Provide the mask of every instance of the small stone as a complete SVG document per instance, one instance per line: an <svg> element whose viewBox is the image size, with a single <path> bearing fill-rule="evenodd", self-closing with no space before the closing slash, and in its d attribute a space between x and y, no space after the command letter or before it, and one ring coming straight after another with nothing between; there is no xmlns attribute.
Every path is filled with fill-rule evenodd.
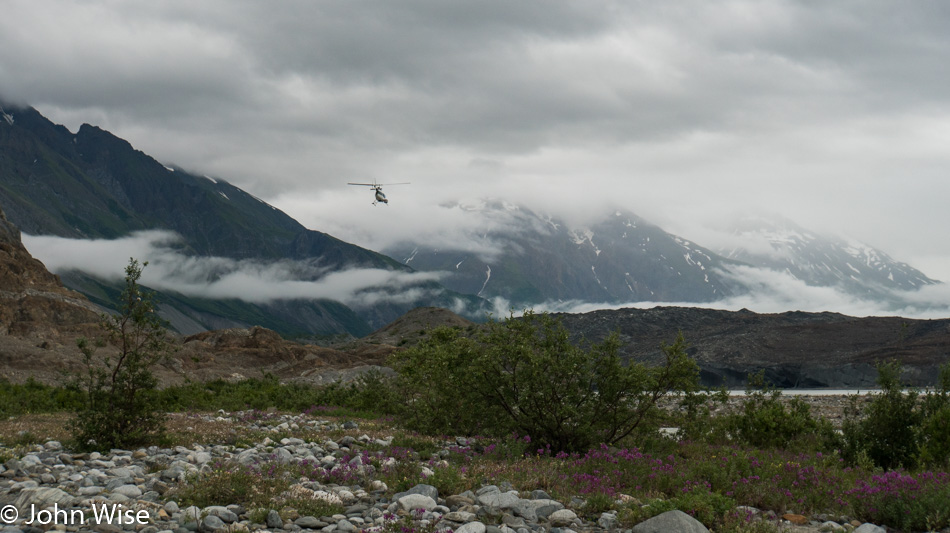
<svg viewBox="0 0 950 533"><path fill-rule="evenodd" d="M809 523L809 519L803 515L791 513L787 513L781 516L783 519L793 524L798 525L805 525Z"/></svg>
<svg viewBox="0 0 950 533"><path fill-rule="evenodd" d="M434 500L438 500L438 489L432 485L422 484L418 484L404 492L398 493L393 496L393 500L398 500L403 496L413 494L419 494L427 496Z"/></svg>
<svg viewBox="0 0 950 533"><path fill-rule="evenodd" d="M886 533L885 529L873 524L869 523L864 523L855 529L853 533Z"/></svg>
<svg viewBox="0 0 950 533"><path fill-rule="evenodd" d="M133 499L142 496L142 490L135 485L128 484L126 485L122 485L113 489L112 492L114 494L120 494L128 498Z"/></svg>
<svg viewBox="0 0 950 533"><path fill-rule="evenodd" d="M505 513L502 517L502 521L504 525L513 528L522 527L526 526L524 518L518 517L513 516Z"/></svg>
<svg viewBox="0 0 950 533"><path fill-rule="evenodd" d="M322 528L326 526L326 524L315 517L311 516L305 516L296 520L294 523L296 525L306 529L315 529Z"/></svg>
<svg viewBox="0 0 950 533"><path fill-rule="evenodd" d="M216 516L226 523L238 522L238 515L223 506L210 506L203 509L201 513L208 515Z"/></svg>
<svg viewBox="0 0 950 533"><path fill-rule="evenodd" d="M555 512L564 508L563 505L558 502L549 504L538 507L535 511L537 519L548 519L551 514Z"/></svg>
<svg viewBox="0 0 950 533"><path fill-rule="evenodd" d="M213 515L206 515L202 522L202 527L207 530L214 531L218 529L225 528L225 523L222 519L217 516Z"/></svg>
<svg viewBox="0 0 950 533"><path fill-rule="evenodd" d="M597 521L598 526L604 529L610 530L615 528L618 522L616 514L606 512L602 513Z"/></svg>
<svg viewBox="0 0 950 533"><path fill-rule="evenodd" d="M31 488L22 490L19 494L13 505L21 509L26 509L32 503L39 509L50 507L55 505L61 508L67 508L72 506L75 500L71 495L57 488L41 487L37 488Z"/></svg>
<svg viewBox="0 0 950 533"><path fill-rule="evenodd" d="M205 452L197 452L194 457L194 463L198 465L202 465L211 461L212 457L211 453Z"/></svg>
<svg viewBox="0 0 950 533"><path fill-rule="evenodd" d="M337 527L336 531L340 531L344 533L351 533L357 531L357 528L348 520L344 519L337 522Z"/></svg>
<svg viewBox="0 0 950 533"><path fill-rule="evenodd" d="M266 516L265 525L269 528L274 529L283 527L283 520L279 514L276 510L270 510Z"/></svg>
<svg viewBox="0 0 950 533"><path fill-rule="evenodd" d="M568 509L562 509L552 513L547 517L552 526L556 527L569 526L577 517L576 513Z"/></svg>
<svg viewBox="0 0 950 533"><path fill-rule="evenodd" d="M446 504L450 507L459 507L465 505L472 505L476 502L472 499L462 495L451 495L445 498Z"/></svg>
<svg viewBox="0 0 950 533"><path fill-rule="evenodd" d="M486 525L481 522L475 521L477 522L470 522L463 525L456 529L454 533L486 533Z"/></svg>
<svg viewBox="0 0 950 533"><path fill-rule="evenodd" d="M477 500L481 505L498 509L503 509L508 508L516 504L520 499L516 491L502 493L497 487L491 486L495 490L485 491L479 490L477 494Z"/></svg>
<svg viewBox="0 0 950 533"><path fill-rule="evenodd" d="M666 512L640 523L633 527L632 533L665 533L673 531L681 533L709 533L709 531L704 525L694 518L684 512L677 510Z"/></svg>
<svg viewBox="0 0 950 533"><path fill-rule="evenodd" d="M420 494L408 494L398 499L397 502L400 508L406 511L410 511L418 509L423 509L426 511L430 511L438 504L431 497Z"/></svg>
<svg viewBox="0 0 950 533"><path fill-rule="evenodd" d="M443 518L450 521L461 523L465 523L474 521L476 519L476 515L474 513L461 511L454 511L444 515Z"/></svg>

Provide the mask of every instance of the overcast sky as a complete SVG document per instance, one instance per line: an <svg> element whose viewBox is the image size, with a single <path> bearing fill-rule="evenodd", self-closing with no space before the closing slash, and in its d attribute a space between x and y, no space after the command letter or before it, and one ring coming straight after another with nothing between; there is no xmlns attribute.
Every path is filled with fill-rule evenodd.
<svg viewBox="0 0 950 533"><path fill-rule="evenodd" d="M582 221L619 205L702 245L703 224L737 210L775 211L808 228L858 238L938 279L950 281L950 11L950 3L939 1L728 1L612 2L391 0L291 1L200 0L129 1L107 0L5 0L0 18L0 96L26 103L74 131L84 122L109 130L160 161L227 180L289 213L304 225L374 249L402 236L465 229L472 221L453 218L439 204L493 196ZM412 183L385 189L392 204L373 208L370 191L345 184L372 180Z"/></svg>

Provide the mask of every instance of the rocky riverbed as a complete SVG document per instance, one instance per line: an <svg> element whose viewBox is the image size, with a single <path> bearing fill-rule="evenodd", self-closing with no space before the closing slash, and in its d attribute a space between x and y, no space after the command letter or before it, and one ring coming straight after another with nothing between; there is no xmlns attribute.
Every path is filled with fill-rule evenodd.
<svg viewBox="0 0 950 533"><path fill-rule="evenodd" d="M249 422L246 413L191 415L206 422L248 426L252 430L275 435L244 445L198 445L75 454L56 441L0 451L9 458L0 468L0 533L37 533L41 531L176 533L227 531L318 531L347 533L357 531L402 531L403 525L418 531L449 529L465 533L569 533L573 531L706 531L705 527L684 513L668 512L624 530L615 511L592 516L583 512L585 501L577 497L560 502L536 487L514 487L504 482L454 494L441 494L433 485L419 484L397 493L376 475L379 471L359 454L359 450L375 449L383 467L405 451L393 446L391 437L362 434L358 423L321 420L305 415L276 415L265 424ZM229 502L229 487L218 487L217 503L200 507L180 504L186 479L201 472L208 472L223 465L294 464L353 474L338 476L338 482L319 482L303 477L288 484L287 491L267 509L246 509L236 496ZM833 531L884 532L880 527L850 521L847 517L785 515L745 508L749 512L777 522L790 531ZM457 452L478 444L463 437L440 442L431 457L414 457L420 470ZM332 504L333 514L310 515L281 505L280 498ZM277 437L300 432L309 438Z"/></svg>

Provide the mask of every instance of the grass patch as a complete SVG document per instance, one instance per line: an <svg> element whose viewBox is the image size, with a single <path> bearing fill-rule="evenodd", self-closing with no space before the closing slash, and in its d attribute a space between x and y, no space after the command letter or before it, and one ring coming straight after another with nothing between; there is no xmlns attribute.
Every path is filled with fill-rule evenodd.
<svg viewBox="0 0 950 533"><path fill-rule="evenodd" d="M237 503L248 509L256 522L262 522L268 511L273 509L285 516L293 511L302 516L329 516L343 512L345 508L341 499L333 493L311 490L298 481L302 478L328 479L325 472L310 465L283 465L276 462L250 465L231 462L214 464L208 471L188 476L172 495L183 506L193 505L199 507Z"/></svg>

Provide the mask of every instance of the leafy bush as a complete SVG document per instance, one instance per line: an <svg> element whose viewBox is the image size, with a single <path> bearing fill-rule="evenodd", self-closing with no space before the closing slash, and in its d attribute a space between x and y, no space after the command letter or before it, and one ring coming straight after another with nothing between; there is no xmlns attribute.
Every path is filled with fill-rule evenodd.
<svg viewBox="0 0 950 533"><path fill-rule="evenodd" d="M893 361L878 365L878 383L881 387L881 393L873 397L864 413L852 406L843 427L845 445L843 451L845 457L853 464L868 462L883 469L926 467L947 468L950 464L950 362L941 368L937 388L928 394L921 394L916 388L905 392L900 379L902 368L899 362Z"/></svg>
<svg viewBox="0 0 950 533"><path fill-rule="evenodd" d="M474 339L463 336L456 328L436 328L422 341L410 349L393 354L388 362L397 371L396 388L400 395L398 399L399 407L397 415L408 428L422 432L459 434L490 433L497 417L495 411L481 412L483 404L473 388L470 372L474 372L476 354L480 348Z"/></svg>
<svg viewBox="0 0 950 533"><path fill-rule="evenodd" d="M673 344L662 348L665 358L661 366L651 367L635 362L623 365L618 354L620 343L617 334L587 348L571 343L568 332L559 321L546 314L539 315L529 311L520 319L510 317L502 322L491 322L473 337L463 337L457 329L439 328L417 346L393 355L390 363L399 374L396 389L402 393L400 416L410 427L423 431L442 433L520 434L529 436L532 446L560 451L582 451L597 443L615 443L640 431L655 431L659 414L658 402L669 394L698 388L698 366L685 353L685 342L680 334Z"/></svg>
<svg viewBox="0 0 950 533"><path fill-rule="evenodd" d="M39 413L76 410L82 403L82 392L75 386L58 387L43 384L37 381L31 375L24 384L12 384L6 378L0 377L0 417L5 417L30 413Z"/></svg>
<svg viewBox="0 0 950 533"><path fill-rule="evenodd" d="M714 411L727 405L730 399L729 391L724 387L712 390L686 391L679 400L679 411L669 425L680 428L676 435L678 440L724 443L729 441L728 429L723 416L715 415Z"/></svg>
<svg viewBox="0 0 950 533"><path fill-rule="evenodd" d="M881 389L881 393L873 397L863 418L858 418L859 413L852 407L843 425L844 442L843 455L854 464L863 455L870 459L874 465L885 469L902 468L914 468L917 464L920 450L918 438L918 432L923 419L918 404L919 393L915 390L904 392L900 376L903 369L898 361L893 361L877 364L877 382Z"/></svg>
<svg viewBox="0 0 950 533"><path fill-rule="evenodd" d="M814 417L811 413L810 406L801 398L792 398L787 405L781 400L781 391L768 385L764 378L764 370L749 376L749 383L740 413L725 416L725 423L734 440L754 446L766 448L786 448L793 440L809 446L795 446L799 448L817 447L823 449L834 449L837 439L833 426L827 420Z"/></svg>
<svg viewBox="0 0 950 533"><path fill-rule="evenodd" d="M436 487L438 490L439 494L459 494L467 490L477 488L477 484L472 480L468 480L458 466L450 464L444 465L436 465L433 469L433 475L425 478L424 482Z"/></svg>
<svg viewBox="0 0 950 533"><path fill-rule="evenodd" d="M924 397L922 402L923 418L920 429L920 464L930 467L950 468L950 364L946 364L941 368L938 386L936 390Z"/></svg>
<svg viewBox="0 0 950 533"><path fill-rule="evenodd" d="M119 352L98 357L96 348L103 348L107 342L101 339L93 346L85 338L76 342L82 352L85 372L78 384L83 393L83 400L71 425L74 437L80 447L105 449L137 445L158 438L164 431L164 413L150 393L156 389L157 381L152 371L154 366L165 359L171 349L163 323L156 314L151 293L144 291L138 283L146 262L141 265L133 258L126 268L125 287L122 293L119 314L115 316L103 315L100 324L108 340Z"/></svg>

